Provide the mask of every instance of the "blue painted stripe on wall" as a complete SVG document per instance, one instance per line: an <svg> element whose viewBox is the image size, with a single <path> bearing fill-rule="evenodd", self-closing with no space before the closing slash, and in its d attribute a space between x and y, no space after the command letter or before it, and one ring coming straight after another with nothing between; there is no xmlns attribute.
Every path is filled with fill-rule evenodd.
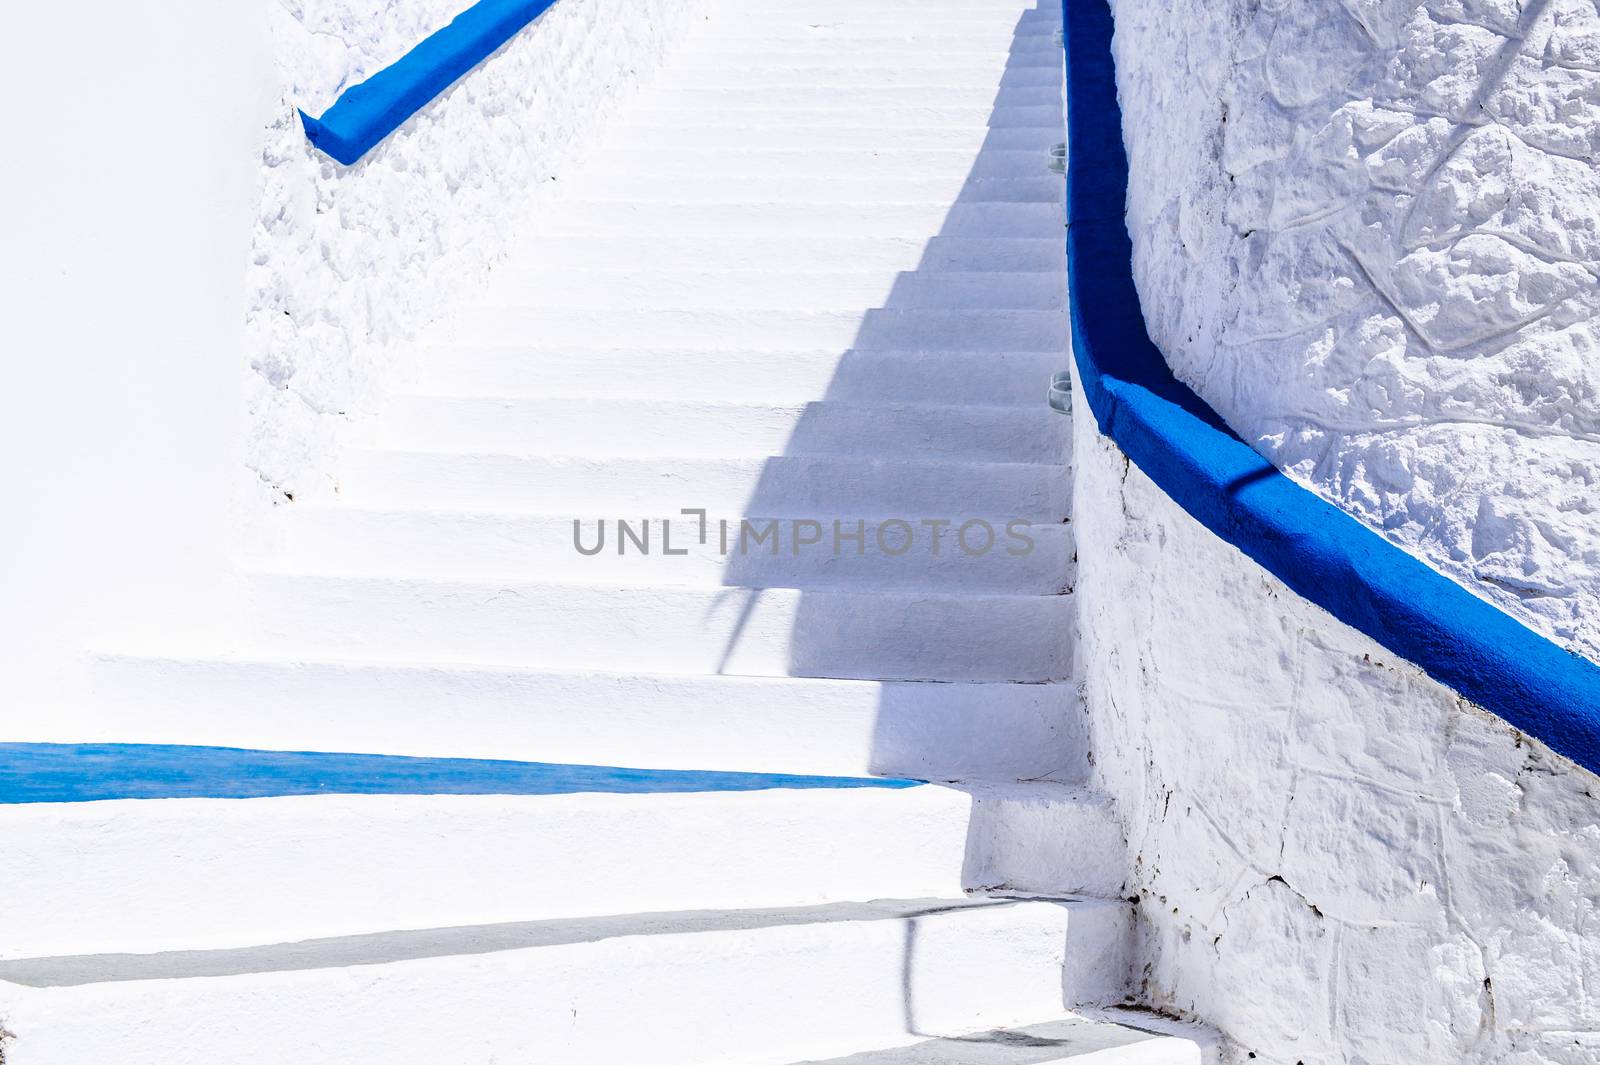
<svg viewBox="0 0 1600 1065"><path fill-rule="evenodd" d="M782 788L907 788L922 782L903 779L650 769L458 758L426 758L364 754L280 751L165 745L0 743L0 804L74 802L119 799L214 798L236 799L313 794L477 794L540 795L598 792L637 794L758 790Z"/></svg>
<svg viewBox="0 0 1600 1065"><path fill-rule="evenodd" d="M345 90L319 119L300 112L303 127L312 144L341 163L351 165L415 113L554 4L557 0L479 0L394 63L362 82Z"/></svg>
<svg viewBox="0 0 1600 1065"><path fill-rule="evenodd" d="M1128 172L1112 49L1113 21L1107 0L1062 0L1067 42L1069 276L1072 335L1079 377L1100 429L1186 512L1302 595L1477 704L1589 769L1600 772L1600 667L1560 647L1470 592L1281 473L1234 434L1203 400L1176 380L1146 331L1132 273L1132 245L1124 222Z"/></svg>

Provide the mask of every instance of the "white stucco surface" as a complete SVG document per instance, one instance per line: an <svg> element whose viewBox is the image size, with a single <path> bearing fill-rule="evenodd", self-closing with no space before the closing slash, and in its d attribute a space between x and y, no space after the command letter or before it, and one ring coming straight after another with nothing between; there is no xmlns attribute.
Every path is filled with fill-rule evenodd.
<svg viewBox="0 0 1600 1065"><path fill-rule="evenodd" d="M217 949L415 928L439 928L617 914L809 905L879 898L960 898L964 890L1003 886L1007 891L1115 896L1123 878L1119 828L1108 804L1072 789L1033 789L1011 784L962 787L772 789L741 792L521 795L301 795L242 800L192 798L0 805L9 873L0 887L0 991L7 960L78 954ZM1071 840L1065 848L1037 845L1051 836Z"/></svg>
<svg viewBox="0 0 1600 1065"><path fill-rule="evenodd" d="M44 959L45 967L0 965L9 975L33 968L50 986L0 985L7 1025L18 1034L6 1047L13 1065L78 1065L109 1060L125 1065L204 1065L239 1060L330 1065L379 1060L390 1065L434 1065L439 1062L582 1061L605 1065L812 1061L1061 1016L1063 1003L1115 1000L1124 989L1129 920L1126 906L1102 900L1044 901L917 899L731 912L657 913L397 932L366 939L287 944L254 950L112 959L99 955ZM1200 1059L1168 1048L1137 1058L1137 1048L1119 1060L1191 1065ZM118 960L136 978L159 966L164 978L92 981Z"/></svg>
<svg viewBox="0 0 1600 1065"><path fill-rule="evenodd" d="M228 599L228 542L241 480L240 347L260 130L268 118L271 61L262 6L178 0L158 5L41 5L0 39L0 89L15 102L7 121L8 160L0 172L0 197L8 207L0 264L0 442L7 496L0 528L0 709L9 725L46 720L84 693L78 657L89 640L123 630L184 632L203 611L221 609Z"/></svg>
<svg viewBox="0 0 1600 1065"><path fill-rule="evenodd" d="M1600 1004L1594 986L1600 960L1600 817L1595 777L1477 709L1303 599L1192 520L1080 417L1074 511L1080 554L1080 641L1097 783L1114 796L1128 833L1131 877L1143 927L1141 992L1152 1006L1194 1015L1217 1026L1264 1065L1464 1064L1577 1065L1600 1057Z"/></svg>
<svg viewBox="0 0 1600 1065"><path fill-rule="evenodd" d="M335 450L350 426L359 426L386 384L406 378L408 339L487 277L488 268L510 245L530 202L529 190L554 182L596 139L596 128L656 65L682 29L694 0L563 0L356 164L346 169L313 149L303 135L296 107L318 115L346 88L391 62L467 6L464 0L288 0L270 5L279 83L277 119L266 135L248 286L246 462L271 496L304 498L333 493Z"/></svg>
<svg viewBox="0 0 1600 1065"><path fill-rule="evenodd" d="M1600 355L1597 350L1600 256L1600 16L1591 0L1347 0L1339 3L1118 0L1116 54L1132 169L1129 209L1139 287L1151 333L1177 373L1278 466L1482 596L1589 658L1600 654Z"/></svg>

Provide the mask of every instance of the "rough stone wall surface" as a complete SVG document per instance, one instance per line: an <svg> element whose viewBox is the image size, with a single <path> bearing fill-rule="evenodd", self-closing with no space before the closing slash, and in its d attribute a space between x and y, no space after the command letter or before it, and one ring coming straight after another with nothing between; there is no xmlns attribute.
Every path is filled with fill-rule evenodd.
<svg viewBox="0 0 1600 1065"><path fill-rule="evenodd" d="M394 60L469 4L462 0L274 0L272 29L282 89L277 122L265 132L260 203L248 281L246 462L268 495L315 496L333 491L332 459L349 426L359 424L385 386L407 373L407 341L449 306L460 292L482 282L489 268L508 248L524 216L538 208L539 190L581 157L605 119L650 73L681 31L696 0L562 0L351 168L341 166L309 147L295 108L319 115L341 92Z"/></svg>
<svg viewBox="0 0 1600 1065"><path fill-rule="evenodd" d="M1129 837L1130 883L1141 916L1144 993L1153 1005L1211 1022L1264 1065L1576 1065L1600 1061L1600 805L1597 778L1472 706L1309 603L1188 517L1082 417L1078 418L1074 501L1084 689L1098 781L1116 800Z"/></svg>
<svg viewBox="0 0 1600 1065"><path fill-rule="evenodd" d="M1139 286L1150 330L1177 373L1279 467L1468 587L1569 647L1600 658L1600 170L1600 13L1586 0L1116 0L1116 54L1132 167L1129 208Z"/></svg>

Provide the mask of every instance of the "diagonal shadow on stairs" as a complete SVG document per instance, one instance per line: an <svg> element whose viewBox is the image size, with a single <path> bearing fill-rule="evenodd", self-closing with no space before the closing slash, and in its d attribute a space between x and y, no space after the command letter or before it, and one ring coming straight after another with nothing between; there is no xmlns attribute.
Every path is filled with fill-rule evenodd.
<svg viewBox="0 0 1600 1065"><path fill-rule="evenodd" d="M748 547L737 536L722 578L742 599L739 618L722 658L722 672L739 673L739 641L762 613L764 588L799 588L802 594L789 617L789 675L882 680L872 743L873 771L945 782L974 794L962 877L967 888L1042 890L1045 885L1012 883L1001 850L1065 841L1006 839L1005 805L981 798L985 785L1018 788L1023 781L1077 782L1087 775L1086 737L1072 679L1070 496L1070 426L1044 404L1050 373L1068 365L1062 178L1046 169L1048 148L1065 139L1061 127L1061 52L1055 41L1060 8L1049 5L994 14L1015 21L1008 52L993 70L994 88L980 138L969 149L953 150L949 209L930 214L919 252L899 270L884 270L881 303L861 312L852 344L841 352L825 392L801 411L783 453L767 460L742 516L758 533L776 518L779 536ZM903 980L907 1032L917 1033L917 922L908 922ZM1035 547L1025 555L1006 553L1006 522L1022 521ZM882 169L882 201L896 203L898 172ZM807 283L804 262L791 267L795 286ZM995 537L983 553L984 528L986 521ZM812 551L815 565L795 561Z"/></svg>

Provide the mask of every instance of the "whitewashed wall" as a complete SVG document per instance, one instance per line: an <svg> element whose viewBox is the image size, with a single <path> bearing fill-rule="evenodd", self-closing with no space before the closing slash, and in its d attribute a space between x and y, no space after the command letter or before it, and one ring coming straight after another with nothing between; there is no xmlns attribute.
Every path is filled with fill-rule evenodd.
<svg viewBox="0 0 1600 1065"><path fill-rule="evenodd" d="M174 0L157 4L39 4L12 12L0 40L0 87L8 101L0 195L6 211L0 254L0 456L6 496L0 517L0 715L8 724L42 715L80 695L75 655L101 632L168 632L226 603L228 547L242 470L239 414L244 293L262 128L270 119L271 63L262 4Z"/></svg>
<svg viewBox="0 0 1600 1065"><path fill-rule="evenodd" d="M1187 516L1096 431L1087 413L1077 420L1074 520L1079 551L1080 650L1097 779L1116 798L1129 838L1131 881L1143 929L1143 992L1152 1004L1210 1021L1265 1065L1489 1065L1580 1065L1600 1056L1600 780L1455 696L1306 601Z"/></svg>
<svg viewBox="0 0 1600 1065"><path fill-rule="evenodd" d="M383 67L468 5L466 0L286 0L271 4L272 39L279 72L277 120L266 139L248 290L248 404L245 459L268 498L323 496L335 490L334 461L339 441L371 411L386 385L404 378L409 369L407 341L465 290L482 283L490 266L508 249L526 212L537 209L537 193L594 143L596 127L649 75L686 25L694 0L563 0L352 168L343 168L309 147L294 108L318 115L344 87Z"/></svg>
<svg viewBox="0 0 1600 1065"><path fill-rule="evenodd" d="M1116 54L1133 170L1129 201L1139 287L1153 336L1178 374L1280 468L1518 618L1589 657L1600 657L1600 179L1600 14L1591 0L1116 0Z"/></svg>
<svg viewBox="0 0 1600 1065"><path fill-rule="evenodd" d="M1600 365L1594 332L1600 193L1592 175L1600 88L1600 21L1590 0L1210 0L1116 0L1116 60L1132 169L1128 214L1146 323L1177 374L1291 475L1530 624L1592 655L1600 648L1600 506L1594 493ZM1600 1061L1600 781L1444 689L1294 593L1190 519L1082 419L1075 496L1085 691L1099 776L1125 817L1143 928L1144 979L1151 1002L1211 1021L1264 1063L1573 1065Z"/></svg>
<svg viewBox="0 0 1600 1065"><path fill-rule="evenodd" d="M331 491L338 442L408 368L405 340L486 273L538 201L534 190L574 163L606 117L671 47L697 0L564 0L353 167L342 168L308 146L295 108L319 115L342 89L388 64L468 5L469 0L177 0L160 5L35 6L16 33L0 34L0 82L14 101L6 134L15 151L0 177L8 213L0 292L5 320L0 435L11 507L0 527L5 606L0 607L0 705L19 735L86 697L83 652L94 647L171 649L230 614L234 555L270 530L265 503Z"/></svg>

